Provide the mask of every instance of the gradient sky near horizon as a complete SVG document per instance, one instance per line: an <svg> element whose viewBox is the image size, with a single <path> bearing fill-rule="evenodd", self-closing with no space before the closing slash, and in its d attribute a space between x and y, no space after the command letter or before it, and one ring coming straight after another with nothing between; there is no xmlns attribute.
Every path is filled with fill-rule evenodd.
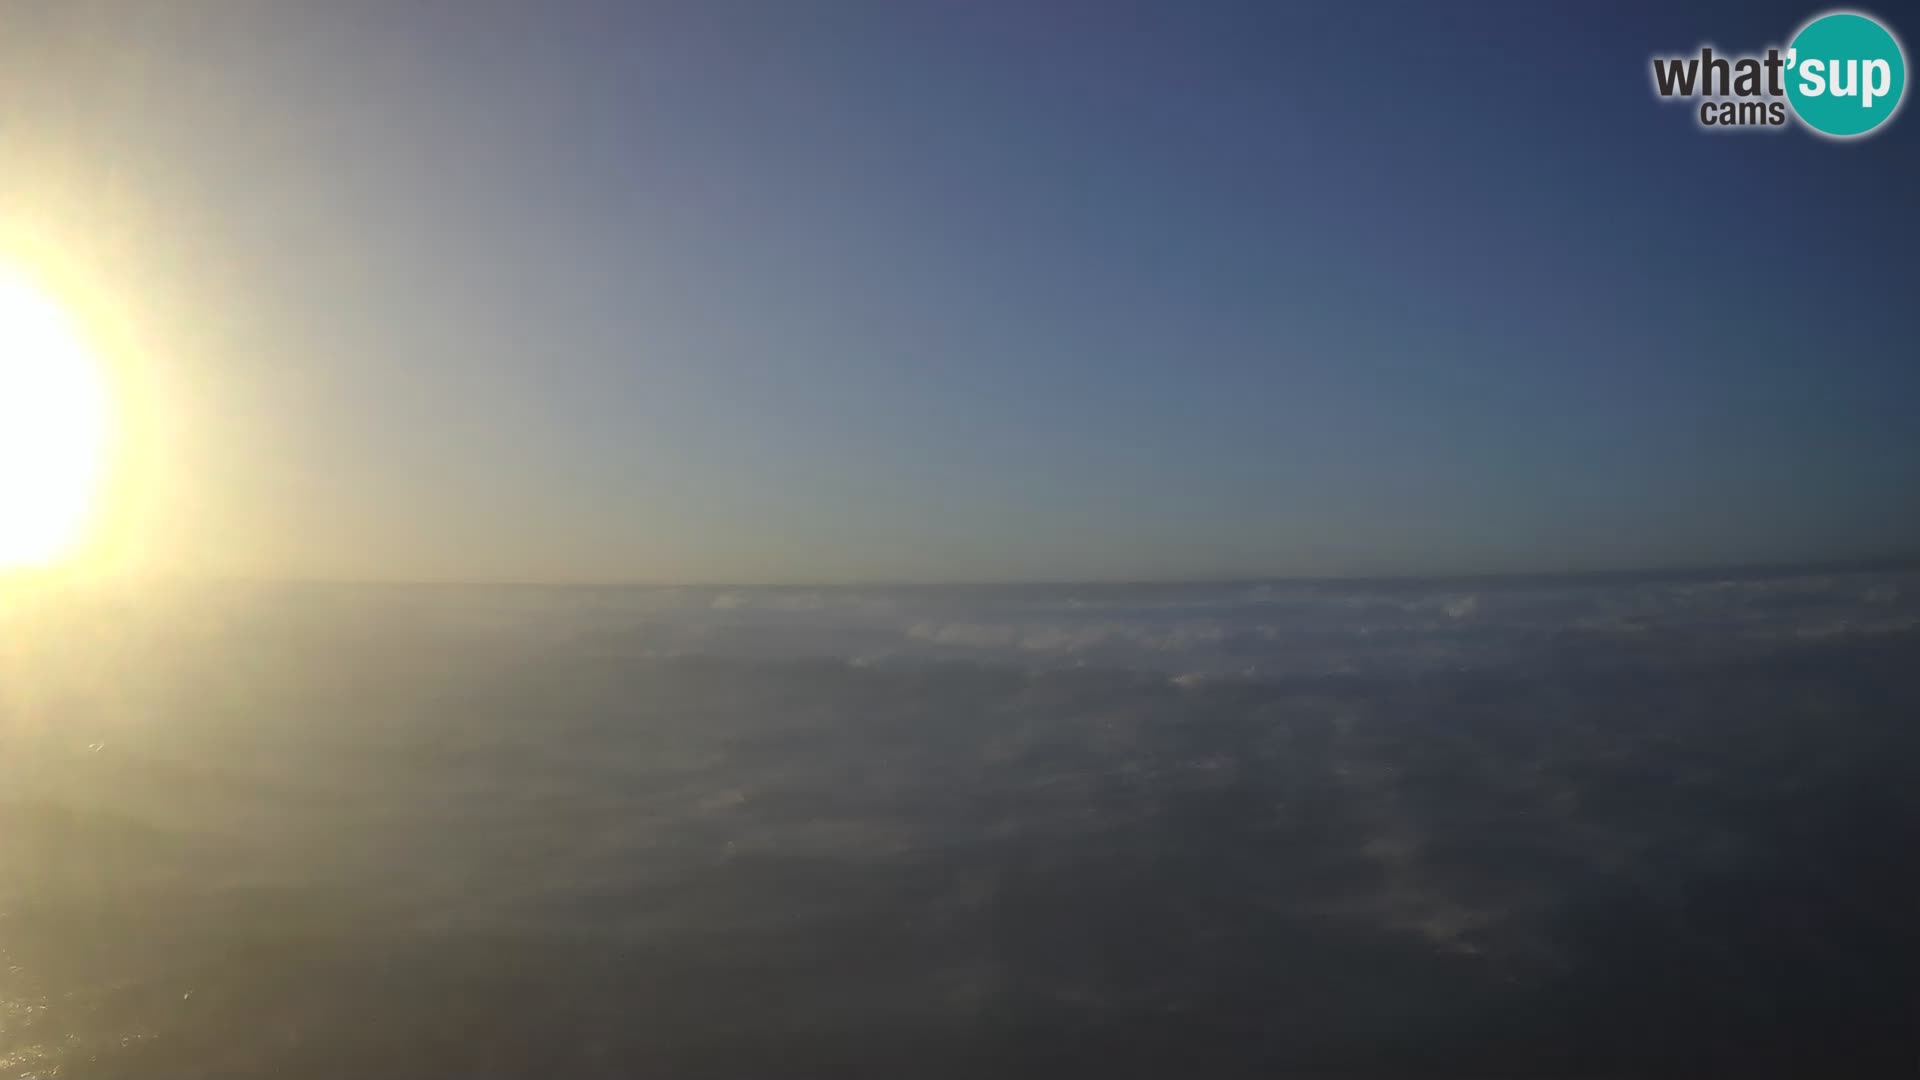
<svg viewBox="0 0 1920 1080"><path fill-rule="evenodd" d="M786 3L0 3L0 241L51 253L134 326L165 416L164 474L145 548L153 568L190 573L379 579L722 581L945 580L1484 572L1833 559L1920 551L1919 114L1851 145L1786 132L1710 134L1649 90L1649 55L1782 44L1816 8L1784 5Z"/></svg>

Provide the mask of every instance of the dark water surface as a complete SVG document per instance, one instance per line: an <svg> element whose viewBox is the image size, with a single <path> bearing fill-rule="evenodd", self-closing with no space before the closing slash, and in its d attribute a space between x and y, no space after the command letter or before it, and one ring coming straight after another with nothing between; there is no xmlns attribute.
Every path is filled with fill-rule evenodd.
<svg viewBox="0 0 1920 1080"><path fill-rule="evenodd" d="M1877 574L1357 584L826 590L226 587L28 599L0 615L0 1076L1339 1076L1915 1075L1920 1058L1920 575Z"/></svg>

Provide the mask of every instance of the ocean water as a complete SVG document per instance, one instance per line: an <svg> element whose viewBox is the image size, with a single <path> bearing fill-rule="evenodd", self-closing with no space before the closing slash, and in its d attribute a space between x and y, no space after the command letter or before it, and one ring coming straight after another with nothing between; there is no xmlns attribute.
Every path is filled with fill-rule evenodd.
<svg viewBox="0 0 1920 1080"><path fill-rule="evenodd" d="M1920 574L1883 572L1370 583L883 589L637 589L224 585L6 598L0 612L0 1077L775 1076L1374 1076L1913 1075L1920 1058Z"/></svg>

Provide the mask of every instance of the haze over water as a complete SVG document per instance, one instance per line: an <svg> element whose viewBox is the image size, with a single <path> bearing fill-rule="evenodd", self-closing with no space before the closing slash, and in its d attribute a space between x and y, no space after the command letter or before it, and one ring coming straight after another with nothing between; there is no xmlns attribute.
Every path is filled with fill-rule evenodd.
<svg viewBox="0 0 1920 1080"><path fill-rule="evenodd" d="M1920 1061L1920 785L1920 305L1920 112L1846 143L1804 129L1712 131L1651 83L1651 56L1763 53L1814 14L1791 3L954 3L937 0L706 0L702 3L0 0L0 1078L921 1077L1909 1076Z"/></svg>
<svg viewBox="0 0 1920 1080"><path fill-rule="evenodd" d="M894 589L551 589L524 587L198 586L10 612L0 642L0 930L5 1072L19 1076L976 1075L1796 1075L1833 1066L1891 1071L1912 1060L1917 878L1908 856L1920 762L1920 575L1879 571L1780 576Z"/></svg>

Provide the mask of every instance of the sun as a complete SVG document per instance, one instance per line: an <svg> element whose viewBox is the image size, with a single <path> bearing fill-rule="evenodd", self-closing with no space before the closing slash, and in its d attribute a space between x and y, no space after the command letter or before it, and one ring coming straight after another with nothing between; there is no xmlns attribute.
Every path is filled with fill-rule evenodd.
<svg viewBox="0 0 1920 1080"><path fill-rule="evenodd" d="M0 263L0 571L50 566L71 554L83 538L103 471L111 425L111 403L104 370L70 312L23 274Z"/></svg>

